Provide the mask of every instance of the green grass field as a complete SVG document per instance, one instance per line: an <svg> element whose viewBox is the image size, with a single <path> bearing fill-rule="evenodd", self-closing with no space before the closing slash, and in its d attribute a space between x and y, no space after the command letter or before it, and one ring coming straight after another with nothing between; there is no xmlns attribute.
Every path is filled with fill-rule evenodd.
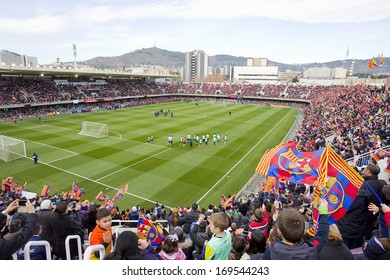
<svg viewBox="0 0 390 280"><path fill-rule="evenodd" d="M219 204L220 194L230 195L239 191L253 174L264 151L280 143L284 138L296 119L297 113L295 109L212 103L195 103L175 102L129 108L125 109L49 117L44 117L41 124L37 119L0 123L0 134L24 140L26 144L27 158L13 161L8 163L0 162L0 178L12 176L15 182L22 184L26 181L29 191L40 193L44 184L48 184L52 188L50 194L71 190L72 182L77 182L85 191L84 199L93 200L100 191L111 197L126 183L129 187L127 194L115 203L121 210L137 205L151 207L157 201L168 207L181 206L188 206L197 201L203 208L210 204ZM179 137L196 134L201 135L209 133L211 138L213 133L227 134L229 143L213 145L212 138L207 146L199 147L195 144L192 149L179 146ZM80 135L82 121L106 123L109 128L109 137L99 139ZM161 108L165 111L169 109L174 113L174 117L152 116ZM35 151L39 156L39 165L33 165L32 155ZM167 137L173 133L174 143L169 147ZM147 135L154 135L154 141L151 145L147 143Z"/></svg>

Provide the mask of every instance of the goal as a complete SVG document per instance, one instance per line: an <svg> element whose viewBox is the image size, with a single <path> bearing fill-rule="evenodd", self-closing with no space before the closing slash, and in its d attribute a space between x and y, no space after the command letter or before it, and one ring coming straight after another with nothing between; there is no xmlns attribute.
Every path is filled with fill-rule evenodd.
<svg viewBox="0 0 390 280"><path fill-rule="evenodd" d="M108 137L108 126L107 124L92 122L87 121L83 121L82 124L82 129L79 134L92 137L99 138Z"/></svg>
<svg viewBox="0 0 390 280"><path fill-rule="evenodd" d="M25 142L21 140L14 138L9 137L2 135L0 135L0 160L2 160L6 162L9 162L20 158L24 158L26 157L26 153Z"/></svg>

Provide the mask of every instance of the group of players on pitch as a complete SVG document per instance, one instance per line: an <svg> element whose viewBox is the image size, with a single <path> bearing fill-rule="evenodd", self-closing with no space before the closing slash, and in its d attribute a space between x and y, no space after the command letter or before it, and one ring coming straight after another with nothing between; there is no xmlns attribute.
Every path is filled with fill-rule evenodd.
<svg viewBox="0 0 390 280"><path fill-rule="evenodd" d="M181 147L185 147L188 143L190 148L192 148L195 144L201 147L205 144L207 146L210 141L210 134L206 133L208 134L204 134L201 136L196 134L195 133L193 137L189 134L185 137L180 137L180 141L179 144ZM222 136L218 133L214 133L212 136L213 145L215 145L221 142L227 143L227 137L226 133L223 133ZM173 136L169 134L168 139L168 143L169 145L173 145Z"/></svg>

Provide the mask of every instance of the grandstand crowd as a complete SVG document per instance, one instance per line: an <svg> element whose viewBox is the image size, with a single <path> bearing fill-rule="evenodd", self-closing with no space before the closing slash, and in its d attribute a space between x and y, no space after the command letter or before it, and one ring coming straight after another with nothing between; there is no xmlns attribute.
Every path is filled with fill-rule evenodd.
<svg viewBox="0 0 390 280"><path fill-rule="evenodd" d="M0 259L24 259L23 247L31 240L45 240L49 242L53 259L66 259L65 240L68 235L77 235L81 237L83 253L88 246L99 244L104 246L106 259L144 259L173 260L224 259L228 260L297 259L390 259L390 207L390 186L388 182L378 179L380 169L374 159L362 169L363 178L373 188L363 185L349 210L337 223L329 225L327 201L322 201L319 207L319 225L314 237L304 232L312 226L313 220L311 207L314 187L286 182L279 195L264 193L261 189L245 198L237 199L230 205L183 205L170 209L158 204L150 209L129 205L129 209L106 208L97 202L75 200L57 195L49 197L37 196L22 207L17 203L23 199L18 192L3 188L0 203L1 236L0 241ZM334 150L344 159L380 149L390 145L390 103L389 92L385 89L364 85L338 86L226 84L188 83L147 83L131 80L107 80L107 84L90 86L58 85L51 81L19 79L0 80L0 114L2 121L18 121L23 118L43 116L49 114L81 113L95 110L116 109L153 103L180 101L195 102L203 101L234 102L247 104L298 107L301 111L303 119L296 132L295 141L301 151L313 151L330 143ZM139 230L139 219L141 215L161 232L161 242L155 245L143 242L131 229L116 235L112 228L118 226L118 220L129 221L124 228ZM31 259L47 259L46 252L36 245L31 251ZM115 98L107 102L72 104L71 100L84 100L94 98ZM77 244L71 240L70 258L77 258ZM101 232L101 238L93 238L94 231ZM99 253L92 253L91 258L100 259ZM35 106L16 106L30 103Z"/></svg>

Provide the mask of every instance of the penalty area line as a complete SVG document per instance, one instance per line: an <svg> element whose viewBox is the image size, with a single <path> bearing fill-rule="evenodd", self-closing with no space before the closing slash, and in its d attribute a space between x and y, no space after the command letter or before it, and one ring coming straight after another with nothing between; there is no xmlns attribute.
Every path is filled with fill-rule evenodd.
<svg viewBox="0 0 390 280"><path fill-rule="evenodd" d="M78 153L76 154L75 154L67 156L57 159L46 162L46 163L50 163L48 164L55 162L65 159L71 157L79 155Z"/></svg>

